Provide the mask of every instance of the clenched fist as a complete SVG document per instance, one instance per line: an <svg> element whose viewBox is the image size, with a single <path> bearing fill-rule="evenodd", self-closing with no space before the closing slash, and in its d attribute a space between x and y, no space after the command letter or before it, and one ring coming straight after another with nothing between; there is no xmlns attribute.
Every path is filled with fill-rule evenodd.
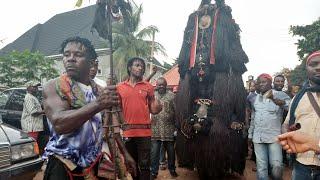
<svg viewBox="0 0 320 180"><path fill-rule="evenodd" d="M116 106L119 105L119 98L118 94L116 90L116 86L112 85L113 86L108 86L102 89L98 98L97 99L97 103L98 101L99 105L102 109L111 108L112 106Z"/></svg>

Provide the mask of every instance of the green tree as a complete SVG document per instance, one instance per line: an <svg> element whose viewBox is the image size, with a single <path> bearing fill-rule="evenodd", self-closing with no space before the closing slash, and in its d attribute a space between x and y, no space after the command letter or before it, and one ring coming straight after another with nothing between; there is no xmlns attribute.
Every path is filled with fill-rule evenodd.
<svg viewBox="0 0 320 180"><path fill-rule="evenodd" d="M0 73L1 71L0 80L0 84L10 87L23 86L27 82L33 81L34 82L41 82L42 79L48 79L56 77L58 73L53 67L54 61L45 58L41 53L37 52L33 53L28 50L22 51L24 52L12 51L9 55L0 56Z"/></svg>
<svg viewBox="0 0 320 180"><path fill-rule="evenodd" d="M320 50L320 17L319 19L312 23L312 24L304 26L291 26L290 29L290 33L294 36L299 36L300 38L296 44L297 44L297 50L298 48L297 54L299 57L302 63L295 68L290 74L291 84L294 85L301 85L306 78L306 74L305 61L308 55L313 52L319 50Z"/></svg>
<svg viewBox="0 0 320 180"><path fill-rule="evenodd" d="M160 43L156 42L153 43L152 40L148 40L148 38L152 38L153 34L159 31L157 27L153 26L148 26L140 30L139 28L140 26L142 9L142 5L139 6L133 5L133 13L127 18L130 18L129 22L131 22L130 25L125 23L122 21L113 23L113 36L114 50L115 48L114 54L114 58L117 69L122 70L121 73L126 75L126 68L125 66L129 58L138 56L146 59L150 59L152 44L154 45L154 49L153 49L155 53L160 53L166 55L164 47Z"/></svg>

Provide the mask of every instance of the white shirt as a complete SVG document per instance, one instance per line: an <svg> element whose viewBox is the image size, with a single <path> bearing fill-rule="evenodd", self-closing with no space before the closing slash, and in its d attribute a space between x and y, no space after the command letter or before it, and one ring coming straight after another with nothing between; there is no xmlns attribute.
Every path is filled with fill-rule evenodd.
<svg viewBox="0 0 320 180"><path fill-rule="evenodd" d="M96 84L102 87L106 87L107 86L106 81L104 81L96 77L92 80L96 83Z"/></svg>
<svg viewBox="0 0 320 180"><path fill-rule="evenodd" d="M29 93L27 93L24 100L23 109L21 120L21 126L23 131L28 132L36 132L43 131L43 116L41 115L36 116L32 116L33 113L42 111L42 109L39 101L36 97Z"/></svg>

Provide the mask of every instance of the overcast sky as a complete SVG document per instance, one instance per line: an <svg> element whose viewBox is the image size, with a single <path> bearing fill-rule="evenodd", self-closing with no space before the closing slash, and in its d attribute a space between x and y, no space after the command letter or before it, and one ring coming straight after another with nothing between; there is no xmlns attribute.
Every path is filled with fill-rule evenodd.
<svg viewBox="0 0 320 180"><path fill-rule="evenodd" d="M289 34L289 29L290 25L303 25L310 24L320 16L320 0L315 0L226 0L226 4L231 5L233 17L240 26L241 30L241 40L243 48L249 57L250 62L247 65L248 71L244 75L245 81L248 75L252 75L256 76L261 73L267 73L274 74L284 67L294 68L299 62L296 53L297 50L295 45L296 39ZM154 25L158 27L160 32L156 34L156 40L166 47L168 58L158 57L165 61L178 57L181 46L183 37L183 32L186 25L189 14L198 8L201 0L134 0L138 4L143 3L142 26ZM0 29L0 48L16 39L29 29L38 23L43 23L56 14L68 11L73 10L76 0L33 0L11 1L7 0L1 2L0 11L1 28ZM95 3L95 0L84 0L83 6Z"/></svg>

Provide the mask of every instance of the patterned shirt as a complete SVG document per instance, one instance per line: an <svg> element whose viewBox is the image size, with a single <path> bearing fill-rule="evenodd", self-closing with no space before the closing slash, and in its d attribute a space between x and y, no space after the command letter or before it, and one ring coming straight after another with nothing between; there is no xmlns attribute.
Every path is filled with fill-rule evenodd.
<svg viewBox="0 0 320 180"><path fill-rule="evenodd" d="M36 97L29 93L27 93L24 100L23 109L21 120L21 126L23 131L28 132L36 132L43 131L43 119L42 115L34 116L32 114L37 112L41 112L42 110L41 105L39 101Z"/></svg>
<svg viewBox="0 0 320 180"><path fill-rule="evenodd" d="M300 123L301 125L301 129L297 130L297 131L305 133L318 139L320 138L320 119L311 104L307 95L307 93L305 93L302 97L296 109L294 114L296 118L296 123ZM298 153L296 157L296 160L301 163L305 165L313 165L320 166L320 161L314 151L308 151L304 153ZM287 128L289 123L290 117L290 110L283 125L283 129L285 132ZM312 94L318 104L319 106L320 104L320 94L318 93L313 92Z"/></svg>
<svg viewBox="0 0 320 180"><path fill-rule="evenodd" d="M94 161L101 151L102 143L102 121L101 114L97 112L91 119L87 121L77 130L68 134L57 134L49 120L50 136L49 141L47 144L43 158L47 159L46 158L51 155L58 155L62 157L70 160L77 165L81 167L87 167ZM92 90L91 86L87 86L83 84L79 83L78 84L85 96L87 103L93 102L96 98Z"/></svg>
<svg viewBox="0 0 320 180"><path fill-rule="evenodd" d="M283 92L272 90L273 95L274 99L279 99L285 101L285 105L281 107L277 105L270 99L266 98L260 94L257 95L253 105L254 111L255 111L253 119L251 121L249 131L249 138L252 138L253 143L272 143L276 142L276 137L281 134L281 124L283 117L283 109L287 109L289 104L291 100L290 97Z"/></svg>
<svg viewBox="0 0 320 180"><path fill-rule="evenodd" d="M174 115L175 111L174 110L174 93L168 91L164 94L159 94L157 91L155 94L156 98L159 99L163 106L163 107L162 111L158 114L151 117L152 121L151 128L152 126L152 140L170 141L174 141L175 122Z"/></svg>

